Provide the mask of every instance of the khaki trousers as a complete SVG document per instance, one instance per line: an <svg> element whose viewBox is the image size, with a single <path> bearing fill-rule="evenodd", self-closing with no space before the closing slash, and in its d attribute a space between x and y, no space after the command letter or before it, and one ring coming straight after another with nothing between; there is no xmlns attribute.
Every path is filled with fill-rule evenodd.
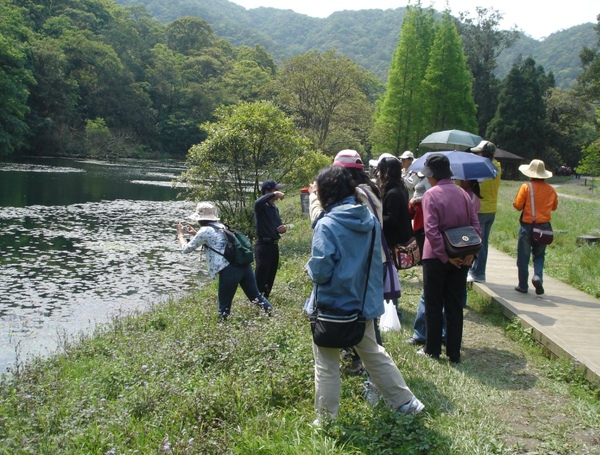
<svg viewBox="0 0 600 455"><path fill-rule="evenodd" d="M376 342L373 320L367 320L365 334L359 345L354 346L370 376L371 383L373 382L390 408L396 409L410 401L414 396L408 387L399 369L384 348ZM319 414L328 414L332 419L338 415L341 389L340 366L340 349L318 347L313 342L313 352L315 363L315 411Z"/></svg>

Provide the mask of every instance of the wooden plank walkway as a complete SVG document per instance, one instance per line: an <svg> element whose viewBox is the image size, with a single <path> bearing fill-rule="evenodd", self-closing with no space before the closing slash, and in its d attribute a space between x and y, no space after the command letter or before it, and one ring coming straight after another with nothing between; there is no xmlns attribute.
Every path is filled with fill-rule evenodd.
<svg viewBox="0 0 600 455"><path fill-rule="evenodd" d="M505 316L519 318L523 327L532 329L534 337L558 358L569 358L580 364L590 382L600 385L600 300L588 295L549 276L544 276L544 286L545 294L537 296L531 282L528 294L523 294L513 290L517 283L517 274L516 259L491 247L490 246L487 264L487 283L473 283L473 289L481 295L486 296L501 305ZM530 280L533 275L533 270L530 266Z"/></svg>

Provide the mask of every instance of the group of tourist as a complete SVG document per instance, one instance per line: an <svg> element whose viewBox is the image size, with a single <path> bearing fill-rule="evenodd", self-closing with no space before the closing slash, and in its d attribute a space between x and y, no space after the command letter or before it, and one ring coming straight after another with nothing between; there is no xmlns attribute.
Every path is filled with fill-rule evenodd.
<svg viewBox="0 0 600 455"><path fill-rule="evenodd" d="M409 170L415 156L408 150L399 157L384 153L376 160L370 160L371 176L367 172L360 156L355 150L341 150L331 165L321 170L309 188L309 212L313 229L311 256L304 268L313 285L313 307L344 313L360 310L367 321L361 341L351 346L354 371L366 370L369 382L388 406L403 414L418 414L425 406L414 396L396 365L383 346L377 321L384 312L383 288L389 249L415 236L422 254L423 288L410 344L423 345L419 353L434 359L441 358L444 344L446 356L451 363L460 363L463 326L463 310L466 305L467 282L485 282L489 235L495 218L501 172L493 179L454 182L449 160L444 154L431 154L419 172ZM256 242L254 250L256 262L255 275L251 266L233 266L223 256L226 240L214 203L200 202L190 218L200 224L200 230L180 225L176 228L182 252L187 253L205 245L210 247L206 252L207 266L212 277L219 275L219 318L226 319L230 312L232 299L239 283L250 301L270 313L273 307L268 300L279 264L278 240L286 231L275 202L284 198L281 184L267 179L261 186L261 195L255 203ZM545 246L531 243L531 223L550 223L550 212L557 207L556 193L544 180L551 176L539 159L519 168L533 182L521 186L513 205L522 212L518 243L518 292L527 292L529 259L533 253L534 275L532 282L537 294L543 294L543 267ZM340 393L340 349L313 344L315 383L315 408L318 418L336 418L339 409ZM450 228L471 226L482 237L482 248L477 256L450 257L446 249L443 233ZM493 157L496 146L488 141L467 151L491 160L500 169ZM186 230L193 238L185 240ZM369 249L372 240L377 247Z"/></svg>

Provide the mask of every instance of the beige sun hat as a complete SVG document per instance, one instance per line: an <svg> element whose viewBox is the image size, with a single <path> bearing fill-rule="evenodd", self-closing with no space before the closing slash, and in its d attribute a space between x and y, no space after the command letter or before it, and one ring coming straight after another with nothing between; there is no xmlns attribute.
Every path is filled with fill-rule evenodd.
<svg viewBox="0 0 600 455"><path fill-rule="evenodd" d="M206 201L202 201L197 204L195 211L188 216L188 218L194 221L199 221L203 220L210 221L219 221L218 210L216 206L211 202Z"/></svg>
<svg viewBox="0 0 600 455"><path fill-rule="evenodd" d="M545 165L543 161L538 159L533 159L530 163L519 166L519 171L523 173L527 177L539 179L546 179L552 177L553 173L545 169Z"/></svg>

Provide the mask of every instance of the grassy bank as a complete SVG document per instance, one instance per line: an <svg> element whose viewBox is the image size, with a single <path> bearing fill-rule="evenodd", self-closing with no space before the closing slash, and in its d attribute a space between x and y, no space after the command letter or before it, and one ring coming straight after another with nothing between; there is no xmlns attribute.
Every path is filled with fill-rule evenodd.
<svg viewBox="0 0 600 455"><path fill-rule="evenodd" d="M338 421L321 429L312 428L313 375L310 330L300 308L311 287L302 270L309 253L311 231L307 219L299 213L299 199L290 193L281 206L285 222L293 223L281 244L282 261L272 298L277 313L269 319L247 304L239 292L234 302L232 318L225 324L216 323L216 286L207 286L180 300L172 300L136 317L122 317L88 337L64 343L63 352L47 360L21 365L0 384L0 454L155 454L520 454L600 454L600 392L585 382L567 362L550 361L518 326L502 318L498 309L471 293L466 313L463 363L456 366L419 356L402 341L409 337L421 288L419 270L403 272L403 332L383 334L386 347L399 366L412 390L426 404L426 411L417 417L401 417L381 406L373 408L362 399L362 377L343 377L342 408ZM493 239L502 249L515 250L517 211L510 212L511 223L504 217L506 198L512 199L517 189L503 183L503 197ZM575 233L568 233L549 249L548 267L555 253L567 258L571 238ZM563 222L557 213L555 227L562 230L569 219L584 218L577 207L564 203ZM598 277L598 260L588 271ZM588 285L598 293L592 278Z"/></svg>

